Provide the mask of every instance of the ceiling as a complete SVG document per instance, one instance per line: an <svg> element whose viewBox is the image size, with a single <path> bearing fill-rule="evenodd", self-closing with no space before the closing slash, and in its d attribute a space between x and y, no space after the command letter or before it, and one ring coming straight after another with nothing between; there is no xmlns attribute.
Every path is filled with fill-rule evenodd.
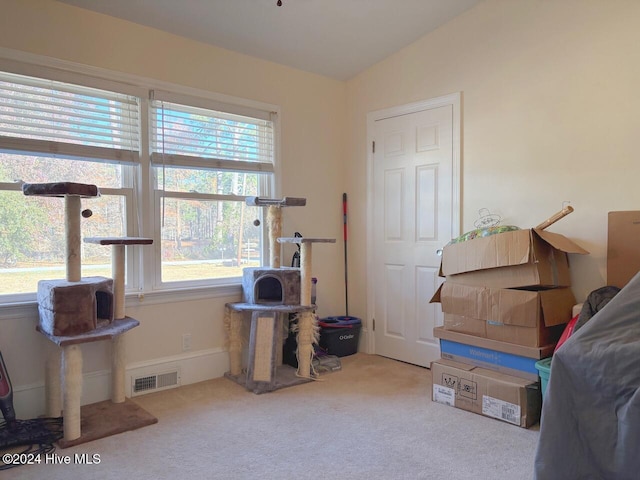
<svg viewBox="0 0 640 480"><path fill-rule="evenodd" d="M59 0L65 3L102 13L238 52L340 80L346 80L437 28L482 0L282 0L282 6L278 7L275 0Z"/></svg>

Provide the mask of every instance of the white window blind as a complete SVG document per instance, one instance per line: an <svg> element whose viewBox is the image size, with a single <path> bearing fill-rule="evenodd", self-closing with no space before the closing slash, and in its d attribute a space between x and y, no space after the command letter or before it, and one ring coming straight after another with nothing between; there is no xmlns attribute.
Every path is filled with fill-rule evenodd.
<svg viewBox="0 0 640 480"><path fill-rule="evenodd" d="M270 119L241 115L170 102L157 98L151 101L152 144L151 161L156 165L243 172L273 173L274 140L273 123ZM260 112L261 117L269 117L269 112Z"/></svg>
<svg viewBox="0 0 640 480"><path fill-rule="evenodd" d="M19 153L47 155L135 164L139 159L139 143L140 131L139 100L134 96L66 83L26 76L0 72L0 150Z"/></svg>

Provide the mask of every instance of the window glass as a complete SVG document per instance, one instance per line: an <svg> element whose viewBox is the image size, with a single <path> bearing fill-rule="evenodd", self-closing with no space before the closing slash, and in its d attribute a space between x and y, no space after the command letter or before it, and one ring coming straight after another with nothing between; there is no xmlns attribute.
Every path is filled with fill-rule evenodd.
<svg viewBox="0 0 640 480"><path fill-rule="evenodd" d="M243 173L224 171L177 168L167 168L157 167L158 189L176 192L193 192L210 194L258 196L259 180L265 174L251 173Z"/></svg>
<svg viewBox="0 0 640 480"><path fill-rule="evenodd" d="M63 198L25 196L19 191L0 191L0 295L20 294L37 291L38 280L46 279L50 280L65 278L65 260L64 203ZM91 210L93 214L88 218L83 218L81 224L82 236L123 236L126 219L125 208L125 197L109 195L82 200L82 208ZM82 243L82 276L104 276L111 277L110 248L106 246L91 245Z"/></svg>
<svg viewBox="0 0 640 480"><path fill-rule="evenodd" d="M152 101L152 151L151 160L156 169L159 209L161 216L161 284L183 281L223 280L242 276L242 266L259 265L261 248L261 228L253 223L261 213L257 207L247 207L243 197L265 195L261 187L269 184L273 169L273 121L253 118L157 100Z"/></svg>
<svg viewBox="0 0 640 480"><path fill-rule="evenodd" d="M256 225L262 212L260 208L247 206L244 202L190 200L171 198L164 198L164 222L162 228L161 250L162 254L162 282L171 282L240 277L244 266L259 266L261 261L261 227Z"/></svg>

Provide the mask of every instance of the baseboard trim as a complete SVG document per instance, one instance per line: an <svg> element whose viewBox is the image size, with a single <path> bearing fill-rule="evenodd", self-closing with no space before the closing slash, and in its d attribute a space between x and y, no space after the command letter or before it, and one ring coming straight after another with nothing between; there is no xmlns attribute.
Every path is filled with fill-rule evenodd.
<svg viewBox="0 0 640 480"><path fill-rule="evenodd" d="M179 385L186 385L216 378L222 377L229 368L228 352L220 348L199 351L186 353L154 360L135 363L128 366L125 375L125 394L130 397L132 393L132 378L177 369L180 373L180 380Z"/></svg>
<svg viewBox="0 0 640 480"><path fill-rule="evenodd" d="M132 377L177 368L181 372L180 385L186 385L221 377L229 370L228 352L221 348L214 348L134 363L127 366L125 373L125 393L127 397L131 396ZM44 415L46 411L45 400L45 386L43 382L20 386L14 386L14 404L18 419L29 419ZM101 370L83 374L83 391L81 405L91 404L109 399L111 395L111 370Z"/></svg>

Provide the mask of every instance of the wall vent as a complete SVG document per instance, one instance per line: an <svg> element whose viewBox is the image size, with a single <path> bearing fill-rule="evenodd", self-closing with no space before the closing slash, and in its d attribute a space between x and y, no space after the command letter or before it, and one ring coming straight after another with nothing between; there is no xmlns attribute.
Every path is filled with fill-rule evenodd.
<svg viewBox="0 0 640 480"><path fill-rule="evenodd" d="M174 388L180 385L180 374L179 369L170 371L146 375L137 377L132 377L132 396L134 396L165 390L170 388Z"/></svg>

